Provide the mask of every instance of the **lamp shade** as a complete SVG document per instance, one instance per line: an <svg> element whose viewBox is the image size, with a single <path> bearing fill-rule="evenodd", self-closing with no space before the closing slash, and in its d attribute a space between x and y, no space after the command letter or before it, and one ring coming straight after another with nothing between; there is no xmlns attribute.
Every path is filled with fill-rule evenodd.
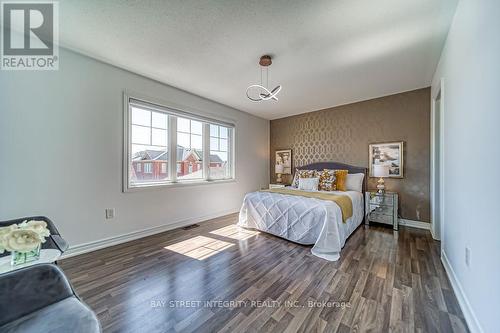
<svg viewBox="0 0 500 333"><path fill-rule="evenodd" d="M280 174L282 174L284 171L284 165L282 164L276 164L275 167L275 173Z"/></svg>
<svg viewBox="0 0 500 333"><path fill-rule="evenodd" d="M373 177L389 177L389 166L385 165L375 165L374 163L373 168Z"/></svg>

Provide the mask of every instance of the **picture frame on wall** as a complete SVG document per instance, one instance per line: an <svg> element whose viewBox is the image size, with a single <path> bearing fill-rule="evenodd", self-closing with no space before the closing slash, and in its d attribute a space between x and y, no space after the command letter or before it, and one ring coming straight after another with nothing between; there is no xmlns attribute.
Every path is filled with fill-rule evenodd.
<svg viewBox="0 0 500 333"><path fill-rule="evenodd" d="M275 153L275 165L282 165L283 167L283 172L280 174L292 174L292 150L290 149L286 149L284 150L277 150Z"/></svg>
<svg viewBox="0 0 500 333"><path fill-rule="evenodd" d="M369 173L370 177L373 177L373 165L385 165L389 166L389 178L404 178L404 141L397 141L399 142L375 143L369 145Z"/></svg>

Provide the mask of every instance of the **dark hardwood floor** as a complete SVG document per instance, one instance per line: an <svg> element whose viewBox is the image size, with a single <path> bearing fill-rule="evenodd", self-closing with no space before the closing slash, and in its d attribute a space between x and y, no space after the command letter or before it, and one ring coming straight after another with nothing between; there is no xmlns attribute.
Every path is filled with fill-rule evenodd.
<svg viewBox="0 0 500 333"><path fill-rule="evenodd" d="M384 227L359 227L348 240L338 262L329 262L311 255L309 247L295 244L266 234L249 231L240 231L234 226L238 215L230 215L203 223L198 227L187 230L178 229L86 254L62 260L60 264L81 297L97 314L105 332L351 332L466 332L467 328L456 299L439 258L439 242L433 241L428 231L402 227L398 233Z"/></svg>

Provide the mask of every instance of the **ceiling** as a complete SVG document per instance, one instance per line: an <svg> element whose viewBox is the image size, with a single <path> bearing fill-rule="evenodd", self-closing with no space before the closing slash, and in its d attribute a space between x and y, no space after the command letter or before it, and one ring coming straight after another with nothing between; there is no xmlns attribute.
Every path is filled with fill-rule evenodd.
<svg viewBox="0 0 500 333"><path fill-rule="evenodd" d="M205 0L151 1L113 0L61 0L60 5L60 39L62 45L93 57L215 101L267 119L273 119L429 86L440 55L455 8L457 0L316 0L312 1L268 0ZM263 54L271 54L274 60L270 70L270 87L280 83L283 87L278 102L250 102L245 95L246 86L260 82L259 58Z"/></svg>

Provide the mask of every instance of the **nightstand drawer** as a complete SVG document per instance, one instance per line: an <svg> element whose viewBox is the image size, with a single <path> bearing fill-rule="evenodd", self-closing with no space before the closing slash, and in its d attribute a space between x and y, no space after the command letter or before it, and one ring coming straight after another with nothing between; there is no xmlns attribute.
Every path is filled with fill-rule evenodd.
<svg viewBox="0 0 500 333"><path fill-rule="evenodd" d="M394 204L394 199L393 195L381 194L375 194L371 193L370 196L370 204L383 205L389 206L393 206Z"/></svg>
<svg viewBox="0 0 500 333"><path fill-rule="evenodd" d="M370 204L370 208L369 206L370 213L375 213L381 215L387 215L392 217L394 213L394 211L393 206L378 205Z"/></svg>
<svg viewBox="0 0 500 333"><path fill-rule="evenodd" d="M377 213L375 212L371 212L369 215L369 220L375 222L388 224L393 225L393 216L386 215Z"/></svg>

